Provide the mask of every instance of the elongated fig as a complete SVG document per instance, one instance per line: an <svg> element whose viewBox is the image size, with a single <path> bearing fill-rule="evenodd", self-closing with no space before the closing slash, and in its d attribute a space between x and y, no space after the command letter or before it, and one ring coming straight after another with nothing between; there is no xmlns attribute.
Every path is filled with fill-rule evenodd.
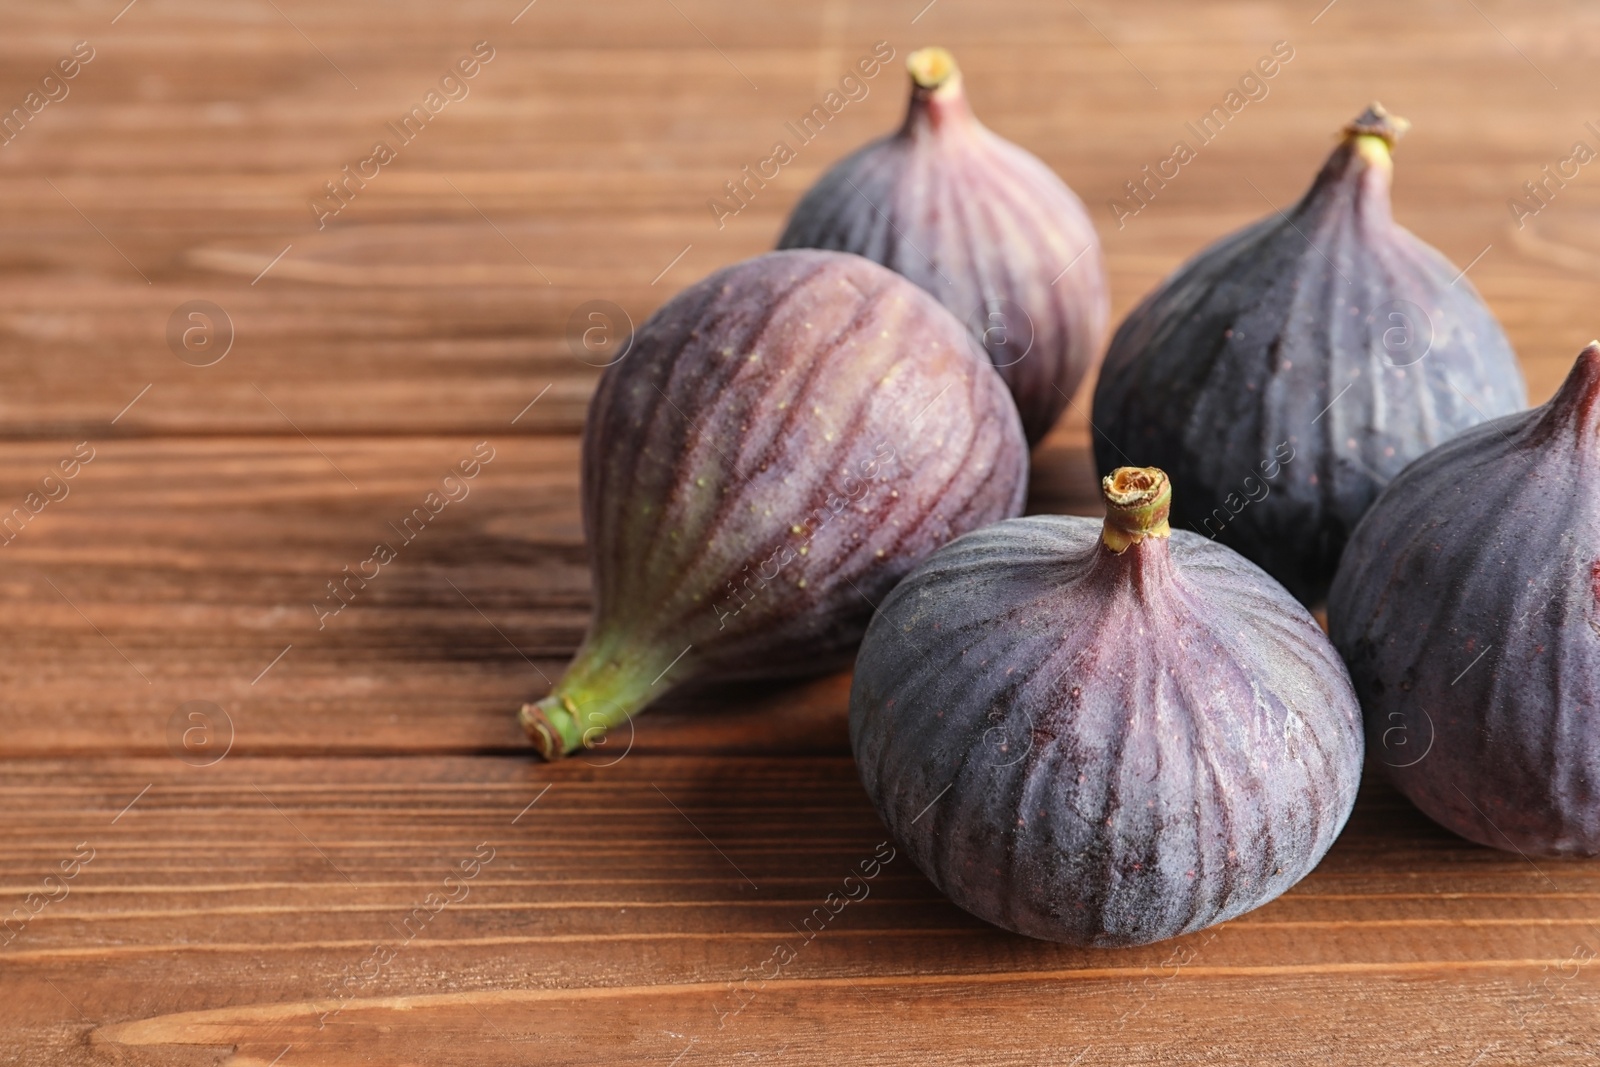
<svg viewBox="0 0 1600 1067"><path fill-rule="evenodd" d="M1533 855L1600 855L1600 493L1600 342L1583 350L1559 393L1541 407L1480 426L1418 459L1391 483L1356 529L1332 587L1328 607L1330 634L1348 664L1365 713L1369 745L1399 789L1436 822L1474 842Z"/></svg>
<svg viewBox="0 0 1600 1067"><path fill-rule="evenodd" d="M1030 444L1048 432L1099 355L1109 312L1105 269L1097 236L1079 198L1037 157L986 129L970 111L955 62L944 48L924 48L907 60L913 83L908 113L898 133L867 145L831 168L798 203L779 242L779 248L811 247L854 252L890 267L929 291L973 331L1012 391Z"/></svg>
<svg viewBox="0 0 1600 1067"><path fill-rule="evenodd" d="M889 828L917 864L957 905L994 924L1035 937L1097 947L1145 944L1227 920L1270 901L1306 875L1329 849L1351 812L1363 762L1360 714L1344 667L1312 617L1284 589L1234 551L1186 531L1168 531L1171 485L1158 469L1122 468L1105 478L1106 521L1052 516L1009 520L961 538L927 558L883 603L862 643L851 696L851 738L864 786Z"/></svg>
<svg viewBox="0 0 1600 1067"><path fill-rule="evenodd" d="M1219 539L1255 561L1309 605L1324 597L1348 536L1383 486L1414 458L1479 422L1518 410L1526 404L1524 384L1505 336L1464 275L1436 251L1393 222L1390 208L1391 150L1406 125L1375 104L1352 123L1301 202L1203 250L1135 308L1113 338L1094 399L1095 455L1102 472L1127 461L1160 465L1185 489L1173 512L1173 523Z"/></svg>
<svg viewBox="0 0 1600 1067"><path fill-rule="evenodd" d="M862 258L833 252L793 251L768 254L721 270L672 299L641 327L627 356L604 371L589 410L583 441L582 492L596 603L590 630L565 674L545 699L523 707L520 719L541 753L551 758L587 746L676 684L695 678L783 677L846 666L876 603L921 558L954 536L1021 511L1026 489L1027 451L1015 410L1003 384L954 317L910 282Z"/></svg>

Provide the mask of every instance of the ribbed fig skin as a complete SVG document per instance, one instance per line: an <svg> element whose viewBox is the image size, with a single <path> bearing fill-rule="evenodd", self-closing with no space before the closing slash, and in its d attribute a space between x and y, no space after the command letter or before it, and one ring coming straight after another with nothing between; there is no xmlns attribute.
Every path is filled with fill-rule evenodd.
<svg viewBox="0 0 1600 1067"><path fill-rule="evenodd" d="M960 538L925 561L884 601L862 644L851 696L851 737L864 786L895 837L924 873L955 903L989 922L1031 937L1103 947L1139 945L1189 932L1242 914L1275 898L1307 874L1328 850L1351 813L1364 752L1359 711L1342 664L1307 611L1259 569L1223 546L1183 531L1114 553L1102 544L1100 522L1053 516L1010 520Z"/></svg>
<svg viewBox="0 0 1600 1067"><path fill-rule="evenodd" d="M1098 238L1079 198L1037 157L986 129L971 112L954 69L946 79L931 89L915 82L904 126L895 134L866 145L830 169L795 207L777 247L833 249L861 254L913 280L951 310L982 343L1014 395L1030 445L1048 433L1100 353L1109 313L1108 287Z"/></svg>
<svg viewBox="0 0 1600 1067"><path fill-rule="evenodd" d="M1390 119L1377 108L1358 118L1299 203L1217 243L1183 266L1131 312L1112 339L1094 399L1095 456L1102 473L1120 464L1151 464L1165 469L1185 491L1175 502L1173 525L1216 537L1263 567L1307 604L1323 599L1351 530L1381 490L1407 463L1479 422L1524 408L1526 391L1509 342L1467 278L1441 254L1395 223L1390 211Z"/></svg>
<svg viewBox="0 0 1600 1067"><path fill-rule="evenodd" d="M1600 855L1600 439L1600 345L1585 349L1557 396L1542 407L1480 426L1415 461L1390 485L1355 531L1328 599L1330 634L1348 664L1365 712L1370 749L1399 789L1433 820L1474 842L1531 855Z"/></svg>
<svg viewBox="0 0 1600 1067"><path fill-rule="evenodd" d="M1022 510L1029 458L1015 409L1000 379L953 316L907 280L860 257L830 251L773 252L719 271L675 297L642 326L627 357L605 370L591 404L584 433L582 491L596 602L591 631L568 674L540 707L566 709L580 723L613 724L674 685L693 677L780 677L821 672L847 665L877 602L916 562L953 537ZM524 708L524 723L537 737L539 722Z"/></svg>

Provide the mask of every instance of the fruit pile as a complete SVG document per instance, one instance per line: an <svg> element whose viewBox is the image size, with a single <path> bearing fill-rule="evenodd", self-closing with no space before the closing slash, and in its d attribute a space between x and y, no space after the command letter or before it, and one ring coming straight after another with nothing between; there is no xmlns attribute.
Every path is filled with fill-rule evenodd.
<svg viewBox="0 0 1600 1067"><path fill-rule="evenodd" d="M592 625L565 676L519 717L547 759L590 747L672 687L690 680L794 677L855 664L849 731L864 787L897 841L953 902L996 925L1039 938L1096 946L1138 945L1220 923L1276 898L1319 863L1349 818L1367 752L1427 815L1470 840L1534 855L1600 854L1600 500L1587 490L1600 465L1600 343L1585 350L1555 398L1530 412L1512 348L1463 273L1391 217L1392 153L1407 124L1374 104L1350 124L1300 202L1206 248L1139 303L1109 341L1092 414L1106 518L1023 517L1030 447L1049 430L1097 359L1109 315L1104 260L1081 202L1041 161L980 125L949 53L927 48L910 56L911 100L902 129L840 161L800 200L775 251L717 272L662 306L600 380L585 427L581 490L596 593ZM1307 610L1326 599L1331 641Z"/></svg>

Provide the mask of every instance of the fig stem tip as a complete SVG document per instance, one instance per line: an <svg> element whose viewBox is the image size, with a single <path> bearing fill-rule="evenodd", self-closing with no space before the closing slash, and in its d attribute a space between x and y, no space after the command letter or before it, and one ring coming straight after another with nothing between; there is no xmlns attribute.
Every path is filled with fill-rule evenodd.
<svg viewBox="0 0 1600 1067"><path fill-rule="evenodd" d="M1157 468L1129 467L1119 467L1101 480L1102 491L1107 510L1102 539L1105 545L1117 554L1148 537L1163 538L1170 536L1169 516L1171 497L1171 483L1165 472Z"/></svg>
<svg viewBox="0 0 1600 1067"><path fill-rule="evenodd" d="M915 51L907 58L907 68L915 84L921 88L929 90L938 89L953 80L958 75L958 69L951 53L942 47L930 46Z"/></svg>
<svg viewBox="0 0 1600 1067"><path fill-rule="evenodd" d="M556 761L583 745L581 735L575 738L571 735L575 733L572 712L557 699L549 697L541 701L523 704L519 711L518 719L534 748L546 761Z"/></svg>
<svg viewBox="0 0 1600 1067"><path fill-rule="evenodd" d="M1374 101L1358 116L1344 127L1343 132L1346 137L1371 136L1381 139L1389 149L1393 150L1399 140L1409 128L1410 123L1402 117L1390 113L1379 103Z"/></svg>

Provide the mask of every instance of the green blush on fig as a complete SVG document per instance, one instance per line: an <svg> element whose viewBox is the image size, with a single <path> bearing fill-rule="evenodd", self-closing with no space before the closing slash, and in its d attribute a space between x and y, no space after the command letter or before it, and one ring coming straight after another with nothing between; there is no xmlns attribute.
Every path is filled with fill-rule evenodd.
<svg viewBox="0 0 1600 1067"><path fill-rule="evenodd" d="M1017 413L1002 381L951 314L908 280L859 256L801 249L768 254L721 270L669 301L640 328L629 354L603 373L585 424L582 459L583 514L594 582L594 612L588 633L566 672L544 699L523 706L519 719L538 750L549 759L603 743L605 734L684 681L801 677L847 667L877 603L919 559L960 534L1022 511L1029 458Z"/></svg>

